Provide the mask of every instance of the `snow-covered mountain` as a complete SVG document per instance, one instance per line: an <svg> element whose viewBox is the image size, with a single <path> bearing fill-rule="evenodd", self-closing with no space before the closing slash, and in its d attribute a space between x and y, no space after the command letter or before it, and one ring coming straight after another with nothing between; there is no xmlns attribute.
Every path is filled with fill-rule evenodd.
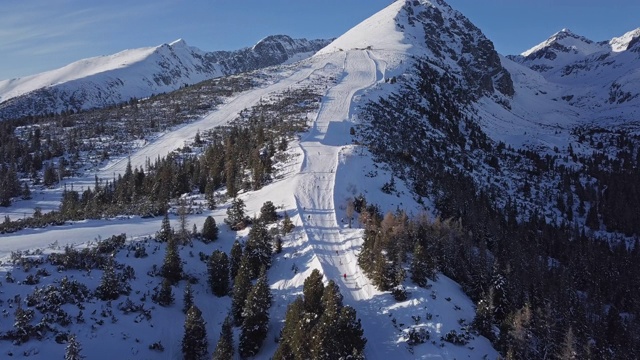
<svg viewBox="0 0 640 360"><path fill-rule="evenodd" d="M249 71L290 61L294 61L311 55L329 42L329 40L317 40L293 39L285 35L277 35L267 37L251 47L233 51L223 51L205 52L197 48L188 46L183 39L153 47L127 50L111 55L80 60L59 69L21 78L0 81L0 119L13 118L28 115L38 115L71 110L76 111L113 105L127 101L132 98L143 98L154 94L173 91L181 87L216 77Z"/></svg>
<svg viewBox="0 0 640 360"><path fill-rule="evenodd" d="M624 123L637 117L640 105L640 29L633 30L619 37L606 41L596 42L571 32L567 29L564 29L543 42L517 56L508 56L508 58L541 74L549 85L557 89L550 100L563 102L583 111L581 121L595 121L600 125L611 123Z"/></svg>
<svg viewBox="0 0 640 360"><path fill-rule="evenodd" d="M98 181L114 181L133 168L151 172L149 160L168 156L197 156L195 134L236 121L276 124L286 114L309 127L285 141L272 160L276 163L273 177L260 186L250 187L255 173L246 169L238 197L246 203L246 215L258 214L269 200L281 216L286 212L295 226L290 234L271 229L282 237L282 252L273 256L268 276L273 297L266 340L255 359L270 359L279 345L287 306L304 291L306 277L316 269L339 286L343 303L356 309L368 341L364 353L367 359L475 359L500 357L492 345L541 349L527 356L512 354L514 358L531 358L560 350L546 348L566 330L556 319L566 314L554 311L541 291L565 294L583 268L548 289L544 275L554 276L571 262L556 254L559 230L544 238L543 220L512 234L492 231L509 227L526 218L562 220L569 208L577 228L584 222L586 207L595 209L597 190L572 191L598 181L568 170L581 167L566 151L579 126L599 121L603 124L629 123L637 107L638 30L599 44L564 30L521 56L501 57L480 29L442 0L398 0L331 42L309 42L274 36L239 52L203 53L181 42L112 55L119 60L96 58L32 81L34 85L61 84L35 93L56 95L73 84L94 79L96 89L124 89L128 81L112 74L136 72L153 75L137 76L131 91L152 86L158 93L200 79L264 67L266 58L277 65L244 76L260 78L252 89L236 93L211 106L211 111L164 133L139 139L126 155L112 157L85 175L65 179L67 186L33 191L32 200L19 200L11 216L26 216L36 207L50 211L60 203L42 194L97 187ZM157 271L166 245L153 241L162 219L123 215L116 218L88 219L42 229L25 229L0 236L0 270L11 277L0 296L6 305L29 297L33 290L22 282L34 280L27 267L47 254L94 246L95 240L126 232L127 250L112 255L116 262L133 265L137 278L131 280L135 311L120 298L112 306L92 297L73 321L55 320L33 310L33 322L57 324L40 339L2 343L6 353L18 358L62 358L63 346L55 342L54 332L76 335L88 358L100 358L108 348L110 357L135 358L180 358L183 316L178 295L174 306L156 306L150 298L162 280ZM234 240L247 241L251 230L232 231L224 222L229 203L223 184L215 191L216 209L205 209L205 196L196 192L182 196L203 212L187 215L189 225L201 229L207 216L212 216L222 229L216 243L180 247L185 271L193 280L194 300L206 318L209 354L219 337L219 327L232 305L229 297L214 298L207 282L206 256L216 249L229 253ZM437 277L420 287L407 276L398 281L409 290L408 299L395 299L388 290L381 291L360 261L367 237L378 236L375 272L386 273L399 263L402 270L393 273L394 280L417 269L406 265L417 256L411 245L431 227L414 227L390 246L382 233L403 233L409 225L388 220L405 215L425 218L450 217L461 221L435 220L430 252L441 254ZM68 272L92 291L96 290L102 268L59 273L43 260L39 287L56 286ZM352 208L357 197L387 217L375 229L375 216ZM568 308L591 295L579 289L564 301ZM236 156L221 156L219 170L236 167ZM284 96L297 91L313 95L302 101ZM590 332L580 340L585 349L595 343ZM172 286L175 295L186 290L186 279ZM486 323L470 325L483 308ZM613 86L632 95L610 97ZM16 326L5 320L0 330L8 333ZM24 85L3 83L7 93ZM313 55L292 64L302 53L318 51ZM95 99L79 90L77 101ZM149 256L142 259L128 255L135 250ZM45 249L28 255L17 252L35 249ZM298 113L294 110L300 103L308 106ZM568 348L579 342L568 336ZM544 154L548 149L567 156ZM580 151L592 151L586 143Z"/></svg>
<svg viewBox="0 0 640 360"><path fill-rule="evenodd" d="M278 337L287 306L300 292L306 277L316 268L326 279L338 282L346 304L356 309L368 340L365 354L367 359L454 358L494 358L498 355L486 338L476 335L469 327L474 317L474 305L457 284L444 275L424 289L406 281L411 297L398 303L388 291L379 291L358 264L358 254L362 248L364 225L356 215L351 226L348 204L357 194L365 194L369 203L378 205L382 212L394 211L400 206L412 215L433 210L428 199L417 199L400 180L394 193L385 193L379 190L392 174L377 165L370 155L353 143L350 128L355 127L362 107L368 101L396 91L399 85L415 77L416 59L432 61L432 71L451 74L451 83L442 86L465 85L474 100L484 96L507 98L513 93L512 83L490 41L463 16L442 1L397 1L343 35L311 57L294 64L265 70L260 73L261 86L235 95L205 116L140 146L123 159L114 159L98 171L74 180L75 188L93 186L96 177L110 180L126 171L127 164L142 169L147 159L165 156L181 144L188 143L197 132L230 122L256 105L272 101L295 89L321 89L317 111L300 115L309 123L309 130L289 142L280 172L273 182L258 191L242 191L239 196L247 204L247 214L258 213L264 201L271 201L288 214L296 226L291 234L284 236L282 253L275 256L269 276L274 297L267 340L257 359L271 358L277 344L270 340ZM153 356L149 349L154 341L163 344L170 358L178 357L181 329L174 329L184 318L178 306L159 308L150 303L145 308L154 308L155 318L164 319L155 325L142 324L134 337L122 341L122 334L130 334L129 321L123 318L104 327L95 326L96 333L85 325L71 325L90 358L109 345L114 356ZM156 234L161 219L141 219L136 217L115 222L104 221L70 225L54 236L60 241L53 246L77 246L93 239L124 231L135 242ZM218 340L218 327L228 310L229 298L211 299L205 280L194 285L196 304L208 304L201 307L211 327L207 330L211 345ZM5 237L0 244L0 254L9 256L11 251L50 245L51 234L22 231ZM213 247L228 251L235 237L246 238L247 231L235 233L225 229L217 242L209 247L196 245L208 254ZM159 258L150 256L150 261L135 270L141 279L134 291L148 292L159 279L147 276L147 267ZM201 227L205 216L211 215L222 225L227 205L220 203L217 209L189 217L190 224ZM200 250L185 247L180 255L189 261L189 273L205 279L202 265L187 255ZM62 351L50 338L41 346L33 341L34 355ZM19 345L13 345L9 351L15 354L22 353ZM96 281L87 281L92 288Z"/></svg>

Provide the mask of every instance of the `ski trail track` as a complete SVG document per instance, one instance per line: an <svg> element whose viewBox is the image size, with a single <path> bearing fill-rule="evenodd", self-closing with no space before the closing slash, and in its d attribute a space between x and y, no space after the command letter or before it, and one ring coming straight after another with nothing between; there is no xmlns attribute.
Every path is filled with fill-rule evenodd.
<svg viewBox="0 0 640 360"><path fill-rule="evenodd" d="M347 221L338 221L334 193L336 176L349 176L348 170L337 174L339 156L343 149L350 146L351 138L349 133L354 95L374 85L382 79L382 72L368 50L351 50L343 53L343 75L336 85L327 91L311 130L299 144L304 157L301 163L294 194L304 233L321 267L321 271L327 280L332 279L340 286L346 304L356 307L368 340L366 350L368 359L384 358L393 355L393 346L387 345L389 331L379 331L389 326L389 321L377 311L377 302L373 298L381 293L371 285L357 263L356 252L360 249L361 235L359 231L347 228Z"/></svg>
<svg viewBox="0 0 640 360"><path fill-rule="evenodd" d="M320 70L316 61L287 77L265 87L251 89L239 95L202 118L164 134L148 144L132 153L129 157L124 157L102 168L96 175L101 179L111 179L125 172L127 163L130 159L132 167L144 168L147 158L152 162L159 157L163 157L184 145L185 141L193 138L197 131L203 131L224 125L235 119L241 111L250 107L259 102L261 98L273 93L278 93L306 80L316 71Z"/></svg>

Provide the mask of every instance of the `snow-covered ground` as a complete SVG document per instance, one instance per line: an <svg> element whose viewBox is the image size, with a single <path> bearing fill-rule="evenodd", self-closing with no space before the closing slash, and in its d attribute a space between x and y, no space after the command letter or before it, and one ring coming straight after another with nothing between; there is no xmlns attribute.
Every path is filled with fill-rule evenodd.
<svg viewBox="0 0 640 360"><path fill-rule="evenodd" d="M381 292L372 286L357 264L357 256L362 244L362 227L356 215L350 228L346 216L347 200L361 194L385 212L401 208L413 214L430 209L418 204L402 182L398 181L396 194L386 194L380 191L382 184L389 180L391 174L374 162L366 151L351 143L350 128L357 119L357 108L373 89L378 95L385 79L403 72L403 60L410 56L407 51L410 46L399 33L392 14L401 10L397 2L384 10L389 13L361 24L360 29L373 29L388 36L363 44L361 31L348 33L315 56L297 64L294 71L268 85L240 94L201 119L162 136L129 155L133 166L143 167L146 160L164 156L190 140L196 133L229 122L243 109L249 108L264 98L296 86L304 86L323 78L327 85L318 114L309 114L312 121L311 129L289 145L290 161L284 165L283 177L259 190L240 194L247 206L247 215L258 214L263 202L272 201L282 212L287 211L296 226L293 232L284 238L283 252L275 256L273 265L268 274L274 296L269 334L257 358L268 359L278 346L274 341L282 327L287 304L302 292L303 282L313 269L320 269L326 280L333 279L339 285L345 303L355 308L365 330L367 359L428 359L497 358L498 354L484 337L475 337L467 345L459 346L442 341L441 337L453 330L460 333L474 318L474 306L457 284L442 275L426 289L413 286L408 280L405 284L410 293L408 301L396 302L388 292ZM76 334L88 359L117 358L128 359L179 358L184 316L180 310L182 294L185 285L183 281L174 290L177 304L168 308L156 307L152 321L132 322L130 317L118 315L121 320L95 329L88 325L72 324L69 331ZM161 218L144 219L134 218L84 221L59 227L25 230L12 234L0 235L1 279L9 271L20 274L6 262L12 251L41 248L58 252L66 246L80 247L115 234L126 233L130 242L143 241L160 229ZM223 204L218 209L187 217L190 224L201 228L206 216L211 214L223 229L219 240L211 245L196 243L193 248L185 247L180 251L186 271L202 279L195 287L195 302L201 309L206 322L211 352L217 341L221 324L230 306L229 298L217 299L210 294L205 278L206 266L193 255L201 251L209 255L215 248L229 252L234 238L247 236L247 230L237 233L229 231L223 223L227 206ZM134 260L121 253L116 260L132 264L138 276L133 288L151 292L159 280L145 275L154 264L161 265L163 254L152 241L146 245L150 256L144 260ZM61 358L65 347L50 340L43 344L32 340L26 344L14 346L4 341L0 358L11 352L15 359L29 352L29 359ZM427 329L432 337L426 343L412 347L407 345L407 335L410 327ZM122 158L109 164L96 174L109 180L124 171L128 158ZM74 277L94 290L100 276L79 272ZM30 288L8 283L1 298L12 297L16 291L24 297ZM150 352L148 345L159 340L164 345L165 353ZM94 174L88 174L86 180L78 179L91 184ZM91 304L87 310L100 309L101 305Z"/></svg>
<svg viewBox="0 0 640 360"><path fill-rule="evenodd" d="M257 191L242 194L249 215L257 214L264 201L272 201L290 214L296 226L293 233L285 238L284 252L277 256L269 274L275 301L272 308L271 329L259 358L268 358L277 347L273 341L282 325L286 306L301 290L304 279L316 267L329 279L337 280L346 303L353 306L361 319L368 341L366 353L368 359L405 358L479 358L486 354L491 358L498 356L485 338L477 338L466 346L457 346L441 341L439 337L454 329L460 332L459 318L468 324L474 317L474 306L455 283L443 277L428 290L414 287L407 283L411 295L408 301L397 303L390 294L377 291L369 282L356 263L363 233L356 218L352 229L347 226L345 206L347 198L362 193L366 195L369 202L381 204L382 210L394 211L397 205L416 213L420 208L401 185L399 195L386 195L379 191L381 184L389 179L389 174L377 168L368 155L352 145L349 133L357 98L383 79L385 69L379 67L388 52L370 50L348 50L320 55L304 63L299 71L271 85L240 95L202 119L163 136L130 155L133 166L142 166L147 159L165 155L195 135L196 131L222 124L271 93L277 93L306 80L314 72L337 81L327 89L309 132L302 134L299 142L292 142L289 151L294 154L283 178ZM178 305L169 309L159 308L151 329L137 332L124 320L99 331L100 336L87 327L72 325L89 358L100 358L108 348L111 355L123 358L175 358L179 353L183 319ZM126 233L130 241L137 241L155 233L160 227L160 219L129 219L85 221L61 227L27 230L0 237L0 256L6 260L11 251L39 248L60 249L68 245L78 246L113 234ZM196 303L200 305L207 323L211 349L217 340L219 328L229 306L228 299L217 300L207 293L205 281L195 285ZM430 329L433 341L410 349L406 344L406 332L410 324ZM10 346L15 355L25 348L39 349L28 358L48 358L51 353L62 354L63 345L40 345L32 341L22 346ZM221 225L226 206L189 217L189 223L201 227L205 217L211 213ZM196 253L203 245L198 243L195 249L182 249L182 256L193 273L204 273L201 263L187 255L189 251ZM101 175L108 178L123 171L127 159L122 159L101 170ZM213 247L229 251L235 234L225 229L220 239ZM160 340L167 350L162 354L150 353L146 345ZM144 280L151 260L136 265L136 272ZM79 275L79 279L95 287L99 279ZM179 305L184 283L174 290ZM161 263L161 254L155 258L157 264ZM363 176L376 171L378 176ZM134 333L139 343L130 340ZM144 285L151 288L158 284L152 283ZM209 246L204 253L213 251ZM6 266L1 272L10 271Z"/></svg>

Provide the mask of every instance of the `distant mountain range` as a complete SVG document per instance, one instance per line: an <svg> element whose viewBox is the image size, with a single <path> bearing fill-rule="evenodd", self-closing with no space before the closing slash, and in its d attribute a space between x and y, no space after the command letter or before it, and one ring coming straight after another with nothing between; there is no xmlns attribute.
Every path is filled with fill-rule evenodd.
<svg viewBox="0 0 640 360"><path fill-rule="evenodd" d="M59 69L21 78L0 81L0 120L31 115L40 115L65 111L75 111L108 106L124 102L134 98L143 98L154 94L173 91L181 87L208 79L249 71L290 61L295 61L311 55L329 43L331 40L317 40L295 39L285 35L276 35L267 37L251 47L233 51L223 51L205 52L197 48L188 46L184 40L180 40L154 47L127 50L111 55L80 60Z"/></svg>
<svg viewBox="0 0 640 360"><path fill-rule="evenodd" d="M563 88L559 98L569 104L595 112L596 118L607 117L637 117L640 89L640 27L610 41L595 42L565 29L561 30L543 42L520 55L507 57L510 59L540 73L548 82Z"/></svg>

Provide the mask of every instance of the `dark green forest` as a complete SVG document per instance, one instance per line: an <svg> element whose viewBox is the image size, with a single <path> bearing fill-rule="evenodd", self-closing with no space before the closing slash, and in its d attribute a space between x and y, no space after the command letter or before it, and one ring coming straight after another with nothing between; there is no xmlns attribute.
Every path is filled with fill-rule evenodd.
<svg viewBox="0 0 640 360"><path fill-rule="evenodd" d="M425 286L441 273L457 281L478 306L473 328L492 341L505 359L637 359L640 355L640 221L640 181L640 139L625 133L596 129L574 131L576 143L594 148L592 155L576 154L570 145L566 152L542 155L530 150L515 150L488 139L465 106L470 100L456 90L455 80L423 61L415 70L421 77L414 83L406 83L401 93L368 104L363 124L358 128L356 140L365 145L378 160L387 164L396 177L407 180L417 195L434 199L438 218L405 213L400 209L395 213L383 214L362 196L357 201L366 227L363 249L359 257L360 264L380 290L394 290L407 277L420 286ZM505 179L514 184L515 193L504 192Z"/></svg>

